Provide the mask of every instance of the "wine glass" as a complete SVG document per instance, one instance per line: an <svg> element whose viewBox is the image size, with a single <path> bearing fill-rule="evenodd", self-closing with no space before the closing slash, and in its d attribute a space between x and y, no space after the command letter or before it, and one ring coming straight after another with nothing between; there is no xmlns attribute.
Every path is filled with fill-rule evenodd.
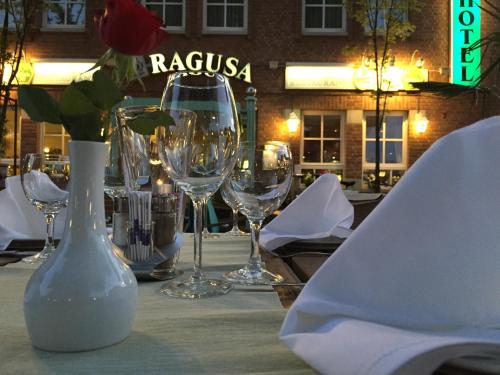
<svg viewBox="0 0 500 375"><path fill-rule="evenodd" d="M208 199L206 205L205 203L204 209L203 216L204 214L203 221L203 230L202 232L203 238L208 239L218 238L219 237L219 233L214 233L209 231L208 228L210 220L209 209L210 200Z"/></svg>
<svg viewBox="0 0 500 375"><path fill-rule="evenodd" d="M125 180L122 163L122 159L119 142L119 132L117 126L113 126L109 141L110 145L109 152L109 156L105 168L104 192L113 200L127 196L127 190L125 184Z"/></svg>
<svg viewBox="0 0 500 375"><path fill-rule="evenodd" d="M172 296L184 298L200 298L225 294L232 289L231 283L224 280L205 278L202 269L202 220L204 207L209 199L217 190L233 168L236 161L240 132L236 108L231 88L227 79L223 75L212 73L177 72L170 75L162 98L161 108L173 119L174 125L156 128L159 147L159 156L171 177L186 193L192 200L194 208L194 261L193 273L188 279L169 282L163 286L162 293Z"/></svg>
<svg viewBox="0 0 500 375"><path fill-rule="evenodd" d="M259 232L264 219L274 211L279 208L285 199L291 186L293 165L291 151L287 144L274 142L260 146L256 146L252 143L245 143L240 145L239 159L229 179L228 187L237 199L239 203L239 210L248 218L251 229L251 252L248 262L243 268L223 274L225 279L235 283L249 285L265 285L283 282L283 277L270 272L263 267L259 253Z"/></svg>
<svg viewBox="0 0 500 375"><path fill-rule="evenodd" d="M237 196L233 192L230 187L230 178L228 177L222 185L220 190L221 196L225 203L230 207L232 211L232 215L233 223L232 229L225 233L225 235L232 236L246 236L250 234L240 230L238 226L238 218L239 204Z"/></svg>
<svg viewBox="0 0 500 375"><path fill-rule="evenodd" d="M28 200L40 211L44 214L46 222L47 230L44 248L41 252L33 256L23 259L24 262L31 263L41 263L52 255L55 251L54 240L54 223L56 216L62 208L67 206L69 194L67 190L69 181L69 162L58 156L52 156L30 153L25 155L22 165L21 181L23 190Z"/></svg>

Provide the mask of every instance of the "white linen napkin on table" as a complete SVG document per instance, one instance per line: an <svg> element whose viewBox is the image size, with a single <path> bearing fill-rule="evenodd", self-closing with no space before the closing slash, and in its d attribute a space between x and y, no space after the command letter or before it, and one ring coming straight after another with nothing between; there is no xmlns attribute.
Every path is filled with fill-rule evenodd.
<svg viewBox="0 0 500 375"><path fill-rule="evenodd" d="M324 174L317 179L293 201L275 218L261 230L259 244L267 250L271 251L292 241L300 239L313 239L334 236L345 238L351 233L350 227L353 221L354 215L353 207L342 192L341 186L336 175L332 174Z"/></svg>
<svg viewBox="0 0 500 375"><path fill-rule="evenodd" d="M19 176L14 176L6 178L6 189L0 191L0 250L5 249L13 239L44 239L46 235L46 227L44 215L33 206L27 199L24 194ZM56 216L55 227L55 238L60 238L63 232L65 223L65 208ZM53 187L48 186L47 191L53 192Z"/></svg>
<svg viewBox="0 0 500 375"><path fill-rule="evenodd" d="M416 375L429 374L450 358L491 350L500 350L500 115L479 122L450 134L435 143L410 169L373 212L332 255L313 276L289 311L282 327L281 338L296 353L323 374L395 374Z"/></svg>

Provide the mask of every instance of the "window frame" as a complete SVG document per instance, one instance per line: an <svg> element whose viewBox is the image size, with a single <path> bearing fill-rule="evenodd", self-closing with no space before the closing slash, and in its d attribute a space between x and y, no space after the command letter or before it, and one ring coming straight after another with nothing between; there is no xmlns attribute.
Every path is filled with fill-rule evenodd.
<svg viewBox="0 0 500 375"><path fill-rule="evenodd" d="M8 12L12 15L9 18L8 30L11 31L17 30L16 29L16 24L17 23L13 22L12 13L10 12ZM5 14L5 9L0 9L0 14L3 14L3 16L4 17L0 16L0 23L3 25ZM22 17L22 13L18 15ZM22 11L22 4L21 6L21 13ZM18 3L21 0L17 0ZM22 23L22 20L21 21Z"/></svg>
<svg viewBox="0 0 500 375"><path fill-rule="evenodd" d="M48 24L47 21L48 11L46 8L43 12L43 17L41 31L58 31L79 32L84 31L86 27L87 17L87 0L80 0L83 5L84 13L84 21L82 25L67 25L67 7L65 8L65 23L57 25ZM48 7L52 3L60 3L62 2L66 4L70 1L68 0L43 0Z"/></svg>
<svg viewBox="0 0 500 375"><path fill-rule="evenodd" d="M387 8L383 9L383 25L377 27L378 32L384 32L386 28L386 18L385 13L387 12ZM409 20L409 10L405 8L404 12L403 17L401 21L404 22L408 22ZM369 36L371 34L371 30L369 26L370 25L364 25L364 27L363 27L365 35Z"/></svg>
<svg viewBox="0 0 500 375"><path fill-rule="evenodd" d="M385 138L385 124L380 140L382 148L381 152L382 158L380 165L380 170L401 170L406 171L408 168L408 111L385 111L384 116L403 116L402 133L403 138ZM385 141L402 141L402 163L386 163L382 162L385 158ZM363 123L362 154L362 167L363 173L367 170L371 170L375 169L375 163L366 162L366 144L367 140L374 141L376 138L366 138L366 118L369 116L375 116L375 111L363 111Z"/></svg>
<svg viewBox="0 0 500 375"><path fill-rule="evenodd" d="M54 124L50 123L42 122L40 128L40 136L39 147L40 153L43 153L45 146L45 138L48 137L54 138L58 138L61 143L61 156L68 157L69 153L69 148L67 151L65 145L66 145L65 140L67 138L71 140L70 134L66 132L66 130L62 124ZM61 134L53 133L46 134L46 124L50 125L61 126Z"/></svg>
<svg viewBox="0 0 500 375"><path fill-rule="evenodd" d="M307 110L301 112L300 141L300 150L299 161L300 169L323 169L344 171L345 165L345 129L346 115L344 111L311 111ZM320 155L323 160L323 142L330 140L340 140L340 161L335 163L313 162L303 162L304 150L304 140L320 140L321 142ZM340 115L340 138L327 137L323 137L324 117L331 115ZM305 116L317 116L321 115L321 124L320 137L304 137L304 120Z"/></svg>
<svg viewBox="0 0 500 375"><path fill-rule="evenodd" d="M202 34L221 34L240 35L244 35L248 34L248 0L243 0L243 27L226 27L228 26L220 27L208 27L207 22L208 4L207 0L203 0L203 21ZM224 6L224 24L226 24L226 13L228 4L226 0L219 0L220 4Z"/></svg>
<svg viewBox="0 0 500 375"><path fill-rule="evenodd" d="M347 35L347 25L346 27L347 19L347 15L346 6L343 4L341 5L342 9L342 28L328 28L324 27L320 28L306 28L306 7L321 7L323 11L323 23L324 25L325 11L326 7L339 7L339 5L329 5L325 4L325 0L323 0L323 4L319 5L306 5L306 0L301 0L302 5L301 9L302 15L301 26L303 35L339 35L337 36Z"/></svg>
<svg viewBox="0 0 500 375"><path fill-rule="evenodd" d="M165 20L163 16L159 16L162 20L166 26L168 33L176 34L177 33L184 33L186 29L186 0L178 0L182 7L182 26L170 26L166 25ZM165 14L167 5L166 0L140 0L141 4L146 8L146 3L154 3L154 5L162 5L163 10L163 14Z"/></svg>

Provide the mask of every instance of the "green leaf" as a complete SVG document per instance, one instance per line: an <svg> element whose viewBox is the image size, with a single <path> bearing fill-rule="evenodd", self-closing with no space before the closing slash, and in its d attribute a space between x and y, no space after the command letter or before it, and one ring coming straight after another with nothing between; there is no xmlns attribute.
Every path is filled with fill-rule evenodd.
<svg viewBox="0 0 500 375"><path fill-rule="evenodd" d="M86 96L87 96L95 106L102 110L110 111L114 105L122 100L122 93L113 81L109 75L102 71L98 70L93 75L93 81L86 80L71 83Z"/></svg>
<svg viewBox="0 0 500 375"><path fill-rule="evenodd" d="M150 135L154 134L155 129L159 126L166 126L175 125L173 118L165 112L161 111L157 111L153 112L150 112L138 115L136 118L128 122L128 126L135 132L139 133L143 135Z"/></svg>
<svg viewBox="0 0 500 375"><path fill-rule="evenodd" d="M92 98L93 92L95 92L96 88L94 82L89 80L85 80L81 81L75 81L71 84L75 87L90 99L93 101ZM98 105L95 102L94 105Z"/></svg>
<svg viewBox="0 0 500 375"><path fill-rule="evenodd" d="M72 140L88 141L103 142L104 138L101 134L102 125L102 121L97 113L87 113L89 114L77 115L62 115L63 123L65 127L70 134Z"/></svg>
<svg viewBox="0 0 500 375"><path fill-rule="evenodd" d="M58 124L62 123L60 112L56 101L43 89L36 87L24 85L19 87L18 95L19 97L19 104L26 112L32 121L41 122L46 122Z"/></svg>
<svg viewBox="0 0 500 375"><path fill-rule="evenodd" d="M123 97L122 93L118 87L109 75L98 69L93 75L93 80L95 88L94 94L95 102L101 109L110 110L112 109L114 105L121 101Z"/></svg>
<svg viewBox="0 0 500 375"><path fill-rule="evenodd" d="M85 71L88 72L98 68L100 68L106 65L107 62L114 58L115 51L114 50L110 48L101 56L95 64L96 65L92 66L89 70Z"/></svg>
<svg viewBox="0 0 500 375"><path fill-rule="evenodd" d="M101 131L103 126L100 117L100 111L84 93L77 88L77 85L71 83L64 91L59 104L59 108L65 128L70 132L72 139L77 140L87 140L91 141L102 140Z"/></svg>

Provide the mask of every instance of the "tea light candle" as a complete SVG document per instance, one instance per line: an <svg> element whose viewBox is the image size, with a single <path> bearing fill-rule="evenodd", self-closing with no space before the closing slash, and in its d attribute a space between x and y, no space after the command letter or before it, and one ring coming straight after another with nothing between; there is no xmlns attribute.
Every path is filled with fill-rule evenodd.
<svg viewBox="0 0 500 375"><path fill-rule="evenodd" d="M158 179L154 185L153 186L153 194L158 195L162 195L167 194L172 192L172 185L170 184L165 184L162 179Z"/></svg>

